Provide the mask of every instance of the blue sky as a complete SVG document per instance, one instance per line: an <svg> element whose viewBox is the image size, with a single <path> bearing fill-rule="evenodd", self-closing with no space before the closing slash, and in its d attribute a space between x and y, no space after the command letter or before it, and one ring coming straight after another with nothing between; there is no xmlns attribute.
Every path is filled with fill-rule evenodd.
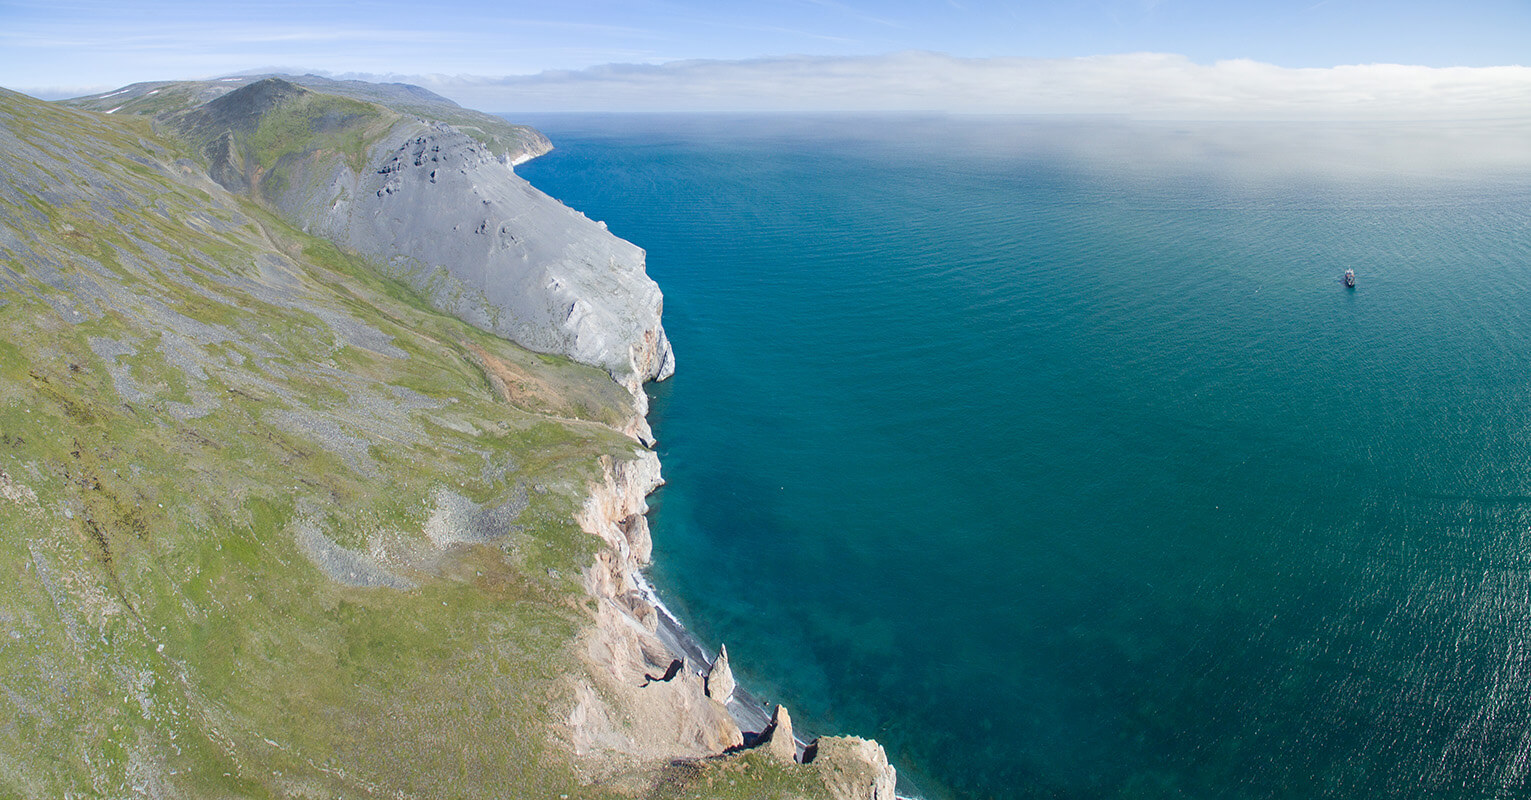
<svg viewBox="0 0 1531 800"><path fill-rule="evenodd" d="M978 64L990 59L1057 60L1147 52L1181 56L1193 66L1238 59L1289 69L1380 63L1433 67L1531 65L1531 0L1297 0L1081 0L1077 2L1026 0L754 0L746 2L675 0L579 0L418 2L312 0L308 2L103 2L99 0L0 0L0 84L47 97L98 90L142 80L207 77L264 67L415 79L451 94L459 82L481 87L501 78L583 70L608 64L657 65L691 61L790 63L848 64L916 50ZM512 102L517 95L477 95L478 102ZM562 73L543 77L555 82L569 78Z"/></svg>

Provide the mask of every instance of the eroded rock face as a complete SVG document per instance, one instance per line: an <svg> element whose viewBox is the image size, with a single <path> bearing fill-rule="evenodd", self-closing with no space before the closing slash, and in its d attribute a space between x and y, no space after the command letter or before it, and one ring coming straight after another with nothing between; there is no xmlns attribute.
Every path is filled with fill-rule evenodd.
<svg viewBox="0 0 1531 800"><path fill-rule="evenodd" d="M889 764L884 749L877 742L857 737L822 737L814 743L817 754L812 763L817 766L832 796L840 800L895 800L896 773L895 768Z"/></svg>
<svg viewBox="0 0 1531 800"><path fill-rule="evenodd" d="M649 559L651 546L645 517L647 495L661 483L657 455L641 449L629 460L602 458L602 475L576 519L584 530L601 538L605 546L585 575L586 588L595 601L594 624L583 634L581 654L590 667L591 682L575 686L575 704L568 717L572 748L593 776L602 778L639 764L678 758L701 758L743 745L743 735L721 701L708 695L705 678L684 661L675 669L675 657L655 633L656 611L637 581L638 568Z"/></svg>
<svg viewBox="0 0 1531 800"><path fill-rule="evenodd" d="M611 547L620 566L630 570L646 565L651 557L652 543L645 514L648 510L646 496L663 483L657 454L647 450L635 450L631 460L615 460L604 456L601 461L602 482L593 488L577 519L583 529L598 536ZM615 579L622 590L639 588L625 573Z"/></svg>
<svg viewBox="0 0 1531 800"><path fill-rule="evenodd" d="M410 283L440 309L536 351L568 355L574 360L602 367L633 392L640 416L647 408L640 384L673 374L673 355L661 323L662 297L658 286L645 274L644 250L609 233L604 226L535 189L480 143L449 125L410 119L399 124L370 151L368 169L356 175L341 161L329 161L329 174L308 187L291 182L267 199L311 230L375 260L389 273Z"/></svg>
<svg viewBox="0 0 1531 800"><path fill-rule="evenodd" d="M206 156L211 176L230 191L252 194L310 233L320 235L372 260L383 271L412 285L437 309L532 349L604 368L633 394L640 420L647 407L641 383L670 376L674 359L661 323L662 295L644 270L644 251L534 188L514 173L511 166L550 147L540 134L459 107L426 91L322 81L320 93L275 76L230 90L220 83L191 85L194 94L213 98L163 117L168 127Z"/></svg>

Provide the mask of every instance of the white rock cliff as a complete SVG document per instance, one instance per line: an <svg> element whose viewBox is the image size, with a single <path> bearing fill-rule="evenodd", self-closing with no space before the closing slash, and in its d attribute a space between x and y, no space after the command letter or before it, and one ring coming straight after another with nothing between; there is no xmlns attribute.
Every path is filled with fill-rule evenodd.
<svg viewBox="0 0 1531 800"><path fill-rule="evenodd" d="M369 168L356 175L338 161L324 191L315 192L293 187L276 200L314 232L377 260L386 270L422 291L437 308L537 351L562 354L605 369L632 392L644 411L643 381L664 379L674 372L673 356L661 323L662 294L645 272L644 250L609 233L605 227L539 191L514 173L510 164L467 135L446 124L415 120L399 124L370 151Z"/></svg>

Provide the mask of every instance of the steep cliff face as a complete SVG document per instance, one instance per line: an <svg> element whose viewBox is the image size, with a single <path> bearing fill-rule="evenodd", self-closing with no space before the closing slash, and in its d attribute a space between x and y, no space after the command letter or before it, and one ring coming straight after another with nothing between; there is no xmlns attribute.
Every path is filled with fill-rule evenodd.
<svg viewBox="0 0 1531 800"><path fill-rule="evenodd" d="M638 449L628 458L602 456L600 476L576 518L582 528L605 544L583 576L587 592L596 601L593 626L580 637L579 652L588 669L574 678L573 704L567 715L567 736L584 775L593 782L611 785L664 764L649 785L650 798L713 796L824 798L831 800L895 800L896 772L878 743L854 737L822 737L806 743L795 736L789 712L778 704L764 726L746 733L736 717L727 705L736 690L725 648L711 664L694 659L693 651L671 649L660 634L661 613L640 573L652 556L646 497L662 483L657 455Z"/></svg>
<svg viewBox="0 0 1531 800"><path fill-rule="evenodd" d="M647 406L641 383L670 376L674 359L661 323L662 294L644 270L644 251L530 186L511 170L514 163L541 152L541 148L496 146L504 137L485 135L485 125L416 116L419 106L401 102L406 111L350 96L314 91L280 78L265 78L197 103L207 92L182 89L183 103L167 112L140 93L119 108L130 111L145 107L206 159L210 175L231 191L251 194L306 231L331 239L421 292L435 308L536 351L559 354L606 370L632 393L640 419ZM351 95L377 96L351 88Z"/></svg>
<svg viewBox="0 0 1531 800"><path fill-rule="evenodd" d="M638 570L649 560L651 549L644 498L661 483L658 459L651 451L634 451L632 459L602 458L601 480L594 485L577 518L581 528L606 544L584 576L588 593L596 600L595 625L582 636L580 651L590 670L576 681L576 701L568 716L571 743L592 776L605 777L661 760L709 757L744 744L743 735L723 704L708 696L702 676L684 663L684 655L672 653L657 635L657 612L638 581Z"/></svg>
<svg viewBox="0 0 1531 800"><path fill-rule="evenodd" d="M289 183L268 195L276 207L311 230L377 260L386 271L423 291L437 308L537 351L562 353L578 361L603 367L641 399L641 383L673 374L673 356L661 323L662 297L658 286L645 274L644 251L537 190L471 137L445 124L409 120L396 124L371 151L367 169L357 173L336 162L322 188Z"/></svg>

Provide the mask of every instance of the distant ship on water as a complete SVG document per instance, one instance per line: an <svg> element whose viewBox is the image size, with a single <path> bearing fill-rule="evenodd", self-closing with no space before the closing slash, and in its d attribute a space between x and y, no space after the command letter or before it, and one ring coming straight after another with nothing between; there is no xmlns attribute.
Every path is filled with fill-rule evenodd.
<svg viewBox="0 0 1531 800"><path fill-rule="evenodd" d="M1356 281L1355 274L1353 269L1347 269L1344 274L1343 279L1344 285L1349 288L1354 288L1356 285Z"/></svg>

